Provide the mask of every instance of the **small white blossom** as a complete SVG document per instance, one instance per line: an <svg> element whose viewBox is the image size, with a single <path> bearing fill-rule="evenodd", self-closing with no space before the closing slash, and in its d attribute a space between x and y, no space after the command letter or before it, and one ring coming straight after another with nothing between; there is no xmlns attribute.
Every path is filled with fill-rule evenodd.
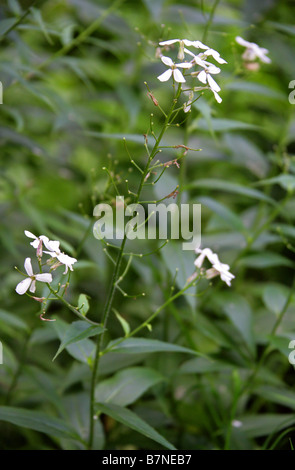
<svg viewBox="0 0 295 470"><path fill-rule="evenodd" d="M171 40L163 41L158 44L161 46L167 46L171 45L175 43L179 43L179 49L178 56L177 56L179 60L183 60L185 56L184 51L185 53L185 48L184 46L190 47L191 46L198 48L205 49L209 49L209 47L203 44L199 41L192 41L185 39L179 40L181 39L173 39Z"/></svg>
<svg viewBox="0 0 295 470"><path fill-rule="evenodd" d="M32 239L35 241L31 242L30 241L30 245L34 248L38 250L39 247L42 246L42 242L43 244L46 239L46 241L50 240L46 236L42 235L38 237L34 235L34 234L29 231L25 230L24 232L27 237Z"/></svg>
<svg viewBox="0 0 295 470"><path fill-rule="evenodd" d="M219 263L219 259L217 254L213 253L213 251L209 248L200 249L198 248L195 252L200 255L197 258L194 263L197 268L201 268L203 264L206 257L212 265L215 264Z"/></svg>
<svg viewBox="0 0 295 470"><path fill-rule="evenodd" d="M73 271L73 267L72 265L77 262L77 259L71 257L60 251L59 247L60 243L59 241L45 241L44 243L46 247L49 251L44 251L44 253L48 254L53 258L57 258L57 259L61 264L65 265L65 270L63 274L67 274L68 270L68 268L72 271Z"/></svg>
<svg viewBox="0 0 295 470"><path fill-rule="evenodd" d="M175 64L170 57L162 56L161 59L164 64L170 68L162 74L161 75L157 77L161 82L168 81L173 75L174 80L178 83L184 83L185 79L182 74L180 70L177 69L180 68L187 68L187 69L192 67L192 63L185 63Z"/></svg>
<svg viewBox="0 0 295 470"><path fill-rule="evenodd" d="M217 51L211 48L206 48L208 49L196 55L189 50L185 48L184 47L184 52L193 57L192 63L193 62L203 67L207 65L206 61L208 57L208 56L212 56L218 63L223 64L227 63L220 55Z"/></svg>
<svg viewBox="0 0 295 470"><path fill-rule="evenodd" d="M190 111L193 99L194 99L194 93L192 90L188 92L188 100L185 104L184 102L184 108L183 106L184 113L188 113Z"/></svg>
<svg viewBox="0 0 295 470"><path fill-rule="evenodd" d="M232 424L233 427L238 428L242 427L243 425L242 421L237 420L233 420L231 424Z"/></svg>
<svg viewBox="0 0 295 470"><path fill-rule="evenodd" d="M268 49L262 48L255 43L246 41L242 37L238 36L235 38L236 42L244 47L246 47L246 49L242 56L244 60L249 61L255 61L258 57L262 62L267 63L271 63L271 59L265 55L270 51L266 50Z"/></svg>
<svg viewBox="0 0 295 470"><path fill-rule="evenodd" d="M26 272L29 276L23 280L19 283L17 285L15 291L20 295L22 295L26 293L29 288L30 292L34 293L36 289L36 281L44 282L47 283L51 283L52 281L52 276L50 273L46 273L34 274L33 271L31 262L31 258L26 258L25 261L24 265Z"/></svg>
<svg viewBox="0 0 295 470"><path fill-rule="evenodd" d="M220 71L220 69L212 64L208 65L210 66L203 68L205 69L200 72L199 72L197 78L198 76L199 81L205 84L207 83L209 87L213 93L215 98L219 104L222 100L218 93L221 89L219 86L211 76L211 74L218 74Z"/></svg>
<svg viewBox="0 0 295 470"><path fill-rule="evenodd" d="M196 249L196 253L200 255L197 258L194 263L196 267L200 269L204 263L205 257L212 264L212 268L206 270L206 279L210 279L218 275L220 275L221 280L225 282L229 286L231 286L231 281L236 277L231 273L229 272L230 266L226 264L220 262L218 255L209 248L203 249Z"/></svg>
<svg viewBox="0 0 295 470"><path fill-rule="evenodd" d="M221 280L225 282L228 286L231 286L231 281L236 277L231 273L229 272L230 266L226 264L222 263L217 263L219 264L214 264L212 268L207 270L206 273L206 279L210 279L218 275L220 275Z"/></svg>

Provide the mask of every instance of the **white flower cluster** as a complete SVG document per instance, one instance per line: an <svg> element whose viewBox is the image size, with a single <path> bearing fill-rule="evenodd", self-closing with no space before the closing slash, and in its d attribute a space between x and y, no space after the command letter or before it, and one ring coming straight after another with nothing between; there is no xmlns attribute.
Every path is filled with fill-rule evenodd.
<svg viewBox="0 0 295 470"><path fill-rule="evenodd" d="M189 73L192 77L196 77L206 87L195 87L192 91L198 91L202 89L208 88L212 91L217 102L221 103L222 100L218 93L221 89L211 75L214 75L220 73L221 69L215 65L207 61L207 58L211 56L214 60L220 64L224 64L228 62L221 58L219 53L213 49L199 41L192 41L185 39L173 39L171 40L163 41L158 44L162 47L168 47L176 43L180 44L177 58L182 61L185 60L186 56L190 56L190 60L175 64L170 57L161 55L161 60L169 69L157 77L161 82L167 81L172 77L176 83L185 83L186 81L182 73L179 69L191 69L196 66L202 68L199 70L195 70ZM184 109L188 113L193 97L193 93L190 93L189 100ZM199 54L195 55L188 47L192 47L196 49L202 50Z"/></svg>
<svg viewBox="0 0 295 470"><path fill-rule="evenodd" d="M200 255L197 258L194 263L197 268L201 269L206 257L211 264L212 264L212 268L206 270L206 279L210 279L218 275L220 275L221 280L225 282L229 286L231 286L231 281L236 277L231 273L229 272L230 266L226 264L220 262L217 254L212 252L211 248L205 248L203 249L196 249L196 253Z"/></svg>
<svg viewBox="0 0 295 470"><path fill-rule="evenodd" d="M65 265L65 270L63 274L67 274L69 268L73 272L73 264L78 261L75 258L71 257L60 251L59 247L60 243L59 241L51 241L47 236L43 235L38 237L25 229L25 235L34 240L30 243L36 250L36 255L40 261L44 252L50 256L49 262L55 258L58 261L50 268L55 270L58 266ZM52 283L52 275L49 273L34 274L32 267L31 258L26 258L24 265L28 277L21 281L16 287L16 292L21 295L25 294L28 289L33 293L36 291L36 281L48 283ZM43 245L47 250L49 251L43 251Z"/></svg>
<svg viewBox="0 0 295 470"><path fill-rule="evenodd" d="M265 55L269 52L267 48L262 48L255 43L247 41L238 35L235 39L238 44L246 48L246 49L242 55L242 57L245 61L249 63L250 62L254 63L256 59L258 59L262 62L267 63L271 63L271 59Z"/></svg>

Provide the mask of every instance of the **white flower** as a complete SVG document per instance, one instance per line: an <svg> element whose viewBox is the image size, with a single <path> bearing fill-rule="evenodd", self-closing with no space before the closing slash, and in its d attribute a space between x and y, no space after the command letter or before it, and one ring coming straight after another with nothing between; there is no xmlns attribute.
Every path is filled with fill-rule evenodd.
<svg viewBox="0 0 295 470"><path fill-rule="evenodd" d="M197 268L201 268L206 257L212 265L215 264L219 263L219 259L217 254L213 253L213 251L209 248L206 248L202 249L198 249L194 251L199 254L201 255L196 259L194 263Z"/></svg>
<svg viewBox="0 0 295 470"><path fill-rule="evenodd" d="M265 55L270 51L266 50L268 49L262 48L255 43L246 41L242 37L238 36L235 38L237 43L245 47L246 47L246 49L242 56L244 60L249 61L255 61L258 57L262 62L267 63L271 63L271 59Z"/></svg>
<svg viewBox="0 0 295 470"><path fill-rule="evenodd" d="M222 58L221 58L219 53L215 50L210 48L210 49L207 50L200 54L198 55L205 58L206 58L211 55L218 63L222 64L226 64L227 62Z"/></svg>
<svg viewBox="0 0 295 470"><path fill-rule="evenodd" d="M71 271L73 271L73 267L72 265L77 262L77 259L71 257L60 251L59 247L60 243L59 241L52 241L48 240L50 241L44 241L44 243L46 247L49 251L44 251L44 253L48 254L53 258L57 258L57 259L60 263L65 265L65 270L63 274L67 274L68 271L68 267Z"/></svg>
<svg viewBox="0 0 295 470"><path fill-rule="evenodd" d="M215 98L218 103L221 103L222 100L218 94L219 91L221 90L219 86L211 76L211 74L217 74L221 71L220 70L219 68L212 64L211 63L208 67L206 66L202 71L198 73L198 77L199 81L205 84L207 83L209 87L213 93Z"/></svg>
<svg viewBox="0 0 295 470"><path fill-rule="evenodd" d="M161 75L157 77L161 82L168 81L173 75L174 80L178 83L184 83L185 79L182 74L180 70L178 70L178 67L183 68L191 68L193 64L189 63L185 63L175 64L174 63L171 58L162 55L161 59L164 64L170 68L162 74Z"/></svg>
<svg viewBox="0 0 295 470"><path fill-rule="evenodd" d="M221 263L217 263L219 264L214 264L212 268L207 270L206 273L206 279L210 279L218 275L220 275L221 280L225 282L228 286L231 286L231 280L235 278L235 276L231 273L229 271L230 268L229 265Z"/></svg>
<svg viewBox="0 0 295 470"><path fill-rule="evenodd" d="M229 272L230 266L226 264L220 262L217 254L213 253L210 248L206 248L202 250L198 248L196 251L199 255L194 263L196 267L200 269L204 262L206 257L212 265L212 267L206 271L206 279L210 279L218 275L220 275L221 280L225 282L229 286L231 286L231 281L236 277L231 273Z"/></svg>
<svg viewBox="0 0 295 470"><path fill-rule="evenodd" d="M20 295L22 295L27 292L29 288L30 292L34 293L36 289L36 281L44 282L47 283L51 283L52 281L52 275L49 273L34 274L33 271L31 262L31 258L26 258L25 261L24 265L26 272L27 273L29 277L21 281L16 287L16 292Z"/></svg>
<svg viewBox="0 0 295 470"><path fill-rule="evenodd" d="M192 41L185 39L179 40L181 39L173 39L171 40L163 41L158 44L161 46L167 46L171 45L175 43L179 43L179 49L178 56L177 56L179 60L183 60L185 56L184 54L185 50L184 46L190 47L191 46L198 48L205 49L209 49L209 47L203 44L199 41Z"/></svg>
<svg viewBox="0 0 295 470"><path fill-rule="evenodd" d="M206 59L211 55L218 63L223 64L227 63L220 55L217 51L211 48L207 48L207 50L196 55L189 50L185 48L184 47L184 52L193 57L192 63L193 62L194 62L198 65L202 66L203 67L210 64L206 62Z"/></svg>
<svg viewBox="0 0 295 470"><path fill-rule="evenodd" d="M46 236L42 235L38 237L37 237L32 233L29 231L25 230L24 232L27 237L35 240L32 242L30 242L30 246L31 245L36 249L37 249L41 246L45 239L46 241L50 240Z"/></svg>

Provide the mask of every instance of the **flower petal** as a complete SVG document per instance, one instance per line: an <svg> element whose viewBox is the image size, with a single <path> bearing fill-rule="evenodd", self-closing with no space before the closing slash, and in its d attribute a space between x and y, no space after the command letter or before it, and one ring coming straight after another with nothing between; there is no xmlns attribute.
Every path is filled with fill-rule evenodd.
<svg viewBox="0 0 295 470"><path fill-rule="evenodd" d="M198 80L205 84L207 83L207 75L205 71L204 70L202 71L198 74Z"/></svg>
<svg viewBox="0 0 295 470"><path fill-rule="evenodd" d="M237 43L245 47L251 47L252 43L249 42L243 39L243 38L239 36L238 35L235 39Z"/></svg>
<svg viewBox="0 0 295 470"><path fill-rule="evenodd" d="M180 71L181 70L175 69L173 70L173 74L174 80L178 83L185 83L186 80L185 79Z"/></svg>
<svg viewBox="0 0 295 470"><path fill-rule="evenodd" d="M219 96L217 92L211 89L217 102L220 103L222 102L222 98Z"/></svg>
<svg viewBox="0 0 295 470"><path fill-rule="evenodd" d="M28 278L26 278L19 283L17 285L15 289L16 291L19 295L23 295L28 289L30 286L32 281L30 277Z"/></svg>
<svg viewBox="0 0 295 470"><path fill-rule="evenodd" d="M184 68L188 69L192 67L192 63L188 62L183 62L185 63L176 64L177 67Z"/></svg>
<svg viewBox="0 0 295 470"><path fill-rule="evenodd" d="M60 242L58 241L53 241L43 238L44 244L47 249L51 251L59 253L57 252L61 251L59 249Z"/></svg>
<svg viewBox="0 0 295 470"><path fill-rule="evenodd" d="M174 63L171 58L166 56L162 56L161 59L162 62L167 66L171 67L175 64Z"/></svg>
<svg viewBox="0 0 295 470"><path fill-rule="evenodd" d="M25 259L24 266L27 273L29 277L33 276L33 271L31 261L31 257L30 259L29 257Z"/></svg>
<svg viewBox="0 0 295 470"><path fill-rule="evenodd" d="M194 44L195 42L190 40L184 39L182 41L184 45L188 47L193 46L194 46Z"/></svg>
<svg viewBox="0 0 295 470"><path fill-rule="evenodd" d="M25 230L24 232L27 237L30 238L36 239L37 238L34 234L29 231Z"/></svg>
<svg viewBox="0 0 295 470"><path fill-rule="evenodd" d="M222 89L219 86L211 76L210 74L207 74L207 77L208 83L212 91L218 92Z"/></svg>
<svg viewBox="0 0 295 470"><path fill-rule="evenodd" d="M44 251L44 253L48 254L53 258L57 257L59 255L55 252L51 251Z"/></svg>
<svg viewBox="0 0 295 470"><path fill-rule="evenodd" d="M57 258L61 263L66 265L68 266L70 266L78 261L74 258L67 255L63 253L62 253L58 255Z"/></svg>
<svg viewBox="0 0 295 470"><path fill-rule="evenodd" d="M170 39L172 40L163 41L159 42L160 47L161 46L170 45L181 41L178 39Z"/></svg>
<svg viewBox="0 0 295 470"><path fill-rule="evenodd" d="M33 278L29 291L30 289L30 292L35 293L36 289L36 282Z"/></svg>
<svg viewBox="0 0 295 470"><path fill-rule="evenodd" d="M205 45L200 41L196 40L198 41L194 41L192 45L193 46L196 48L205 49L209 49L209 47Z"/></svg>
<svg viewBox="0 0 295 470"><path fill-rule="evenodd" d="M159 81L160 80L162 82L168 81L172 75L172 71L173 70L169 69L168 70L164 72L164 73L157 77Z"/></svg>
<svg viewBox="0 0 295 470"><path fill-rule="evenodd" d="M204 52L205 57L211 55L218 63L222 64L227 63L224 59L221 58L219 53L213 49L209 49Z"/></svg>
<svg viewBox="0 0 295 470"><path fill-rule="evenodd" d="M49 273L43 273L35 275L36 280L42 282L51 283L52 281L52 275Z"/></svg>

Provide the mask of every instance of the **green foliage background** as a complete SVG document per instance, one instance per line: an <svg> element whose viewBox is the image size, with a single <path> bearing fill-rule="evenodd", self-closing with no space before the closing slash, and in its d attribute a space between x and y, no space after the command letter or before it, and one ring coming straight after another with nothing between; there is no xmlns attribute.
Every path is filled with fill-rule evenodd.
<svg viewBox="0 0 295 470"><path fill-rule="evenodd" d="M85 449L89 422L89 395L92 341L91 337L69 346L53 361L66 327L74 317L61 303L51 302L45 317L59 319L55 322L41 322L39 304L14 292L20 277L13 266L22 267L24 258L32 254L24 229L59 240L68 254L78 257L67 298L76 306L81 292L89 296L89 318L99 321L113 267L92 232L94 206L107 198L110 203L116 194L103 167L108 167L124 196L128 197L125 178L133 189L139 178L125 151L124 136L133 159L141 165L145 160L144 138L153 112L156 130L160 128L162 117L147 94L145 80L164 110L171 101L171 87L156 80L164 67L154 54L159 41L176 37L201 40L220 52L227 62L218 78L223 102L219 105L208 90L194 105L188 120L165 135L165 145L183 144L203 151L187 153L182 197L186 202L202 204L202 244L215 250L236 276L231 288L214 279L210 288L205 282L200 296L184 296L166 308L143 337L171 344L171 350L163 352L156 344L140 342L135 346L106 354L102 359L100 380L96 393L102 414L96 424L95 449L160 449L172 445L179 449L292 449L294 444L295 406L295 370L288 360L290 340L295 339L294 252L295 165L294 160L295 125L294 106L288 101L290 80L295 80L293 2L225 0L218 1L134 0L74 0L28 1L12 0L0 3L0 79L3 85L3 103L0 107L1 177L0 181L1 243L0 336L4 350L4 363L0 367L0 449ZM194 271L194 252L182 252L181 243L172 242L150 257L135 257L122 286L129 295L146 294L135 298L116 295L114 309L134 328L169 297L172 283L178 290ZM272 64L262 64L258 71L246 70L241 59L242 48L234 42L237 34L268 49ZM175 189L180 171L173 165L147 197L160 199ZM122 327L114 312L107 333L108 341L123 335ZM158 247L151 242L135 241L128 248L136 253L147 253ZM180 149L165 149L160 157L164 162L180 156ZM164 441L144 428L145 421ZM130 411L140 420L132 427ZM202 353L204 357L194 356L194 351ZM190 351L177 350L178 345Z"/></svg>

